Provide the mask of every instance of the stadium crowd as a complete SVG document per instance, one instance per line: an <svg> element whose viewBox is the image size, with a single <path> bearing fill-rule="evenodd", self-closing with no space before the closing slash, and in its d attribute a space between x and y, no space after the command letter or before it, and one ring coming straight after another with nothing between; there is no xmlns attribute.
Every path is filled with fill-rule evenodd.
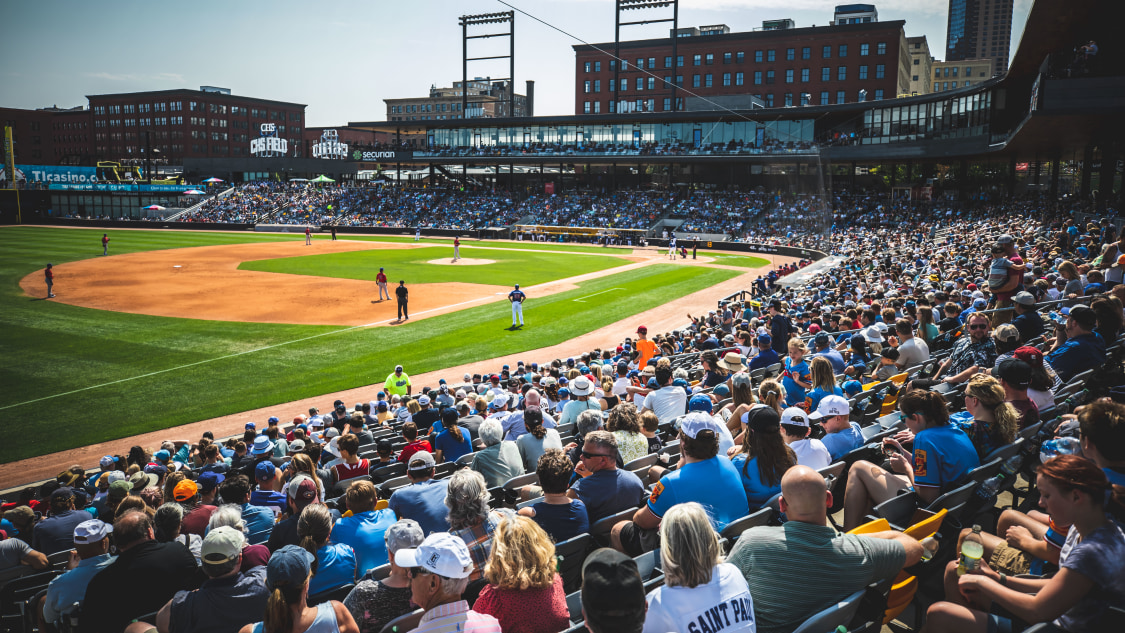
<svg viewBox="0 0 1125 633"><path fill-rule="evenodd" d="M925 217L909 206L881 206L859 195L838 199L830 249L843 260L796 287L778 285L787 269L773 272L676 331L652 335L641 325L635 336L572 358L502 365L493 375L462 375L421 387L397 366L371 401L311 409L283 425L275 416L233 438L176 439L102 458L94 473L76 465L3 506L0 578L53 580L29 607L44 626L76 627L81 631L379 631L397 617L398 630L561 631L582 623L587 631L790 631L842 602L856 608L821 628L877 629L913 601L896 586L913 577L937 579L943 589L914 605L924 631L1012 631L1039 623L1070 633L1118 630L1125 611L1125 416L1122 364L1125 243L1110 220L1090 221L1052 202L1019 199L937 209ZM916 508L937 514L911 525Z"/></svg>
<svg viewBox="0 0 1125 633"><path fill-rule="evenodd" d="M649 142L633 144L590 142L586 143L545 143L539 142L516 145L500 144L475 147L441 145L422 150L415 150L415 157L454 157L593 156L681 156L816 153L818 144L801 141L783 141L767 137L760 147L751 142L739 139L726 142L701 143L697 146L687 142Z"/></svg>

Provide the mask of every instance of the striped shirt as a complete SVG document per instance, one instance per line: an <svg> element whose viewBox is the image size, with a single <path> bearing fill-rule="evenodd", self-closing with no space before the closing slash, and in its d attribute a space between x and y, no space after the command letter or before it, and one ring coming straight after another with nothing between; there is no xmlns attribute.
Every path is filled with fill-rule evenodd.
<svg viewBox="0 0 1125 633"><path fill-rule="evenodd" d="M441 605L426 612L420 621L418 627L414 629L414 633L452 633L456 632L479 633L502 633L498 620L490 615L481 614L471 610L467 602L463 600Z"/></svg>
<svg viewBox="0 0 1125 633"><path fill-rule="evenodd" d="M758 633L781 633L795 630L809 617L873 582L891 577L902 569L905 561L905 550L899 542L862 536L840 534L830 527L791 521L780 527L755 527L743 533L726 561L738 567L747 580L757 620Z"/></svg>

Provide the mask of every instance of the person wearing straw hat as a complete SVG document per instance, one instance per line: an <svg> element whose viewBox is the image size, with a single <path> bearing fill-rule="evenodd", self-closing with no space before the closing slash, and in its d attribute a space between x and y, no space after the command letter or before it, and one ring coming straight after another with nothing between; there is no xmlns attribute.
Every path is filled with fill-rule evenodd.
<svg viewBox="0 0 1125 633"><path fill-rule="evenodd" d="M722 358L719 363L719 366L732 374L745 370L746 365L741 355L737 352L727 352Z"/></svg>

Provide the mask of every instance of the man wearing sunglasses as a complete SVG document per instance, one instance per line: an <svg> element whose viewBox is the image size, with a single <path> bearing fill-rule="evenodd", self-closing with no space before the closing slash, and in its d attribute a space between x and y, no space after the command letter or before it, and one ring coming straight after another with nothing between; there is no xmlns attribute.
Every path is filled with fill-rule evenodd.
<svg viewBox="0 0 1125 633"><path fill-rule="evenodd" d="M942 376L945 383L956 384L963 382L979 371L988 371L992 369L998 356L995 344L990 335L990 321L987 314L974 312L968 318L964 327L969 336L962 335L955 344L950 356L944 361L937 375Z"/></svg>
<svg viewBox="0 0 1125 633"><path fill-rule="evenodd" d="M579 454L581 458L575 470L582 476L567 492L568 497L580 500L586 505L589 521L592 526L597 520L629 508L636 508L645 496L645 488L638 476L631 472L617 467L617 443L614 435L608 431L599 430L588 433Z"/></svg>

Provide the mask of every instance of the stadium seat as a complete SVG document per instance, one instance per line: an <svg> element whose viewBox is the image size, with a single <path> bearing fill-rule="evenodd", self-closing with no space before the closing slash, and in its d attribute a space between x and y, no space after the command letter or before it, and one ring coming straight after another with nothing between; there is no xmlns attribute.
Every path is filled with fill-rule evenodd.
<svg viewBox="0 0 1125 633"><path fill-rule="evenodd" d="M372 467L370 474L373 481L378 484L393 478L406 475L406 464L401 462L388 465L376 467Z"/></svg>
<svg viewBox="0 0 1125 633"><path fill-rule="evenodd" d="M613 526L622 521L630 521L640 507L635 507L623 510L613 515L602 518L592 525L590 529L590 536L600 545L608 545L609 541L609 534Z"/></svg>
<svg viewBox="0 0 1125 633"><path fill-rule="evenodd" d="M374 568L367 571L362 578L368 580L382 580L390 576L391 571L391 567L390 563L387 563Z"/></svg>
<svg viewBox="0 0 1125 633"><path fill-rule="evenodd" d="M24 576L10 580L0 587L0 629L8 631L22 631L25 618L27 614L27 600L47 587L52 580L61 574L53 569Z"/></svg>
<svg viewBox="0 0 1125 633"><path fill-rule="evenodd" d="M472 462L475 457L475 453L469 453L464 455L457 459L455 463L457 466L464 467L470 466Z"/></svg>
<svg viewBox="0 0 1125 633"><path fill-rule="evenodd" d="M760 509L744 517L735 520L724 527L719 536L727 539L732 543L737 540L744 531L753 527L768 525L773 513L773 509L767 506Z"/></svg>
<svg viewBox="0 0 1125 633"><path fill-rule="evenodd" d="M378 485L378 491L380 498L389 499L394 490L411 484L409 477L405 475L386 480Z"/></svg>
<svg viewBox="0 0 1125 633"><path fill-rule="evenodd" d="M327 601L332 600L343 601L355 586L355 583L349 583L339 587L323 591L318 594L307 596L307 605L314 606Z"/></svg>
<svg viewBox="0 0 1125 633"><path fill-rule="evenodd" d="M563 581L565 591L576 591L581 583L581 568L593 539L589 533L583 533L555 545L555 553L558 564L558 572Z"/></svg>
<svg viewBox="0 0 1125 633"><path fill-rule="evenodd" d="M412 630L416 628L425 612L423 609L417 609L409 613L398 617L385 624L379 633L404 633Z"/></svg>
<svg viewBox="0 0 1125 633"><path fill-rule="evenodd" d="M824 633L836 630L838 626L842 625L846 626L856 614L866 592L866 588L858 591L807 619L794 633Z"/></svg>
<svg viewBox="0 0 1125 633"><path fill-rule="evenodd" d="M566 599L569 615L569 619L572 624L581 623L584 619L582 614L581 591L577 590L566 595Z"/></svg>

